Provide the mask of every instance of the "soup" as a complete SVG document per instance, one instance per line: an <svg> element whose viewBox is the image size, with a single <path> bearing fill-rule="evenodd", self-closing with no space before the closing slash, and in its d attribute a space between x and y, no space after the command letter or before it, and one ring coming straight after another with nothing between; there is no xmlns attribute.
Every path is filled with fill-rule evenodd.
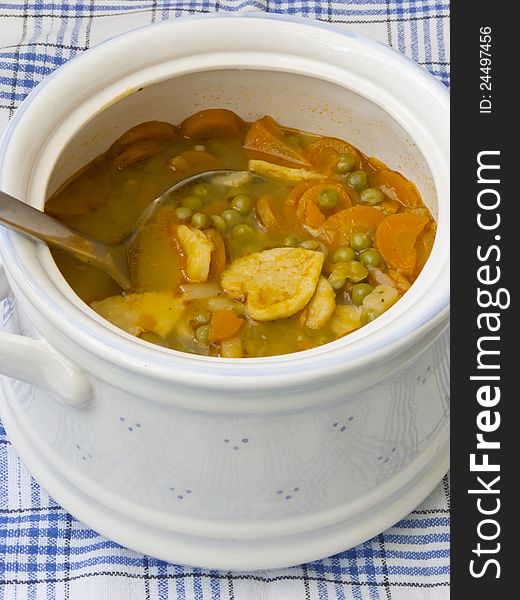
<svg viewBox="0 0 520 600"><path fill-rule="evenodd" d="M124 293L107 274L60 251L52 251L57 265L75 293L103 317L136 337L180 351L227 358L258 357L298 352L326 344L352 332L378 318L406 293L426 263L435 237L436 225L413 182L345 141L280 126L269 115L249 124L227 109L210 109L194 114L177 126L155 121L139 124L122 135L110 148L67 181L46 203L45 211L83 233L113 245L127 238L146 207L174 184L198 173L228 169L237 172L211 175L169 196L139 231L131 251L132 290Z"/></svg>

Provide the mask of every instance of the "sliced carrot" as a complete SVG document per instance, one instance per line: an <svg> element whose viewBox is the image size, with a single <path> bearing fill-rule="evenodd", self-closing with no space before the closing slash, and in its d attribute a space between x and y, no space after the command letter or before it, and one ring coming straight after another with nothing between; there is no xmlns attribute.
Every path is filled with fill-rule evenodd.
<svg viewBox="0 0 520 600"><path fill-rule="evenodd" d="M403 273L408 277L413 276L417 258L416 245L418 235L422 232L430 220L426 217L410 213L398 213L387 217L379 224L376 231L375 242L383 257L388 266L397 271Z"/></svg>
<svg viewBox="0 0 520 600"><path fill-rule="evenodd" d="M299 221L304 225L316 230L320 228L326 219L323 213L318 206L310 196L308 196L309 192L312 192L312 188L301 197L297 207L296 214Z"/></svg>
<svg viewBox="0 0 520 600"><path fill-rule="evenodd" d="M212 342L224 340L234 337L243 325L243 319L237 316L232 310L220 309L213 312L211 317L210 328L208 339Z"/></svg>
<svg viewBox="0 0 520 600"><path fill-rule="evenodd" d="M384 211L387 215L391 214L395 214L401 207L401 205L398 201L394 200L384 200L381 204L382 207Z"/></svg>
<svg viewBox="0 0 520 600"><path fill-rule="evenodd" d="M188 150L170 160L170 168L175 172L180 172L183 176L187 176L201 172L219 169L220 163L217 157L205 151L200 151Z"/></svg>
<svg viewBox="0 0 520 600"><path fill-rule="evenodd" d="M293 188L286 197L283 207L283 213L286 223L293 223L298 222L298 218L296 212L299 201L303 193L318 183L318 180L312 180L308 181L305 181Z"/></svg>
<svg viewBox="0 0 520 600"><path fill-rule="evenodd" d="M318 199L321 192L333 188L338 194L338 204L333 210L336 212L352 207L351 199L348 192L342 184L333 180L318 183L306 190L301 197L301 200L308 198L313 200L317 204L319 204ZM325 211L326 213L331 211Z"/></svg>
<svg viewBox="0 0 520 600"><path fill-rule="evenodd" d="M431 225L426 227L422 233L418 237L416 248L417 255L414 273L414 276L417 276L423 268L429 258L434 242L436 230L436 224L431 221Z"/></svg>
<svg viewBox="0 0 520 600"><path fill-rule="evenodd" d="M337 153L346 153L350 152L359 157L359 151L355 147L340 139L331 137L324 137L308 146L307 151L310 153L319 151L326 148L330 148L334 149Z"/></svg>
<svg viewBox="0 0 520 600"><path fill-rule="evenodd" d="M313 228L319 228L326 218L327 210L324 214L318 206L318 198L320 193L325 189L334 188L338 193L339 201L334 211L342 210L351 206L351 200L349 194L341 183L335 180L330 180L322 181L312 180L303 182L291 190L285 201L285 215L290 222L294 217L293 208L296 207L296 216L301 223Z"/></svg>
<svg viewBox="0 0 520 600"><path fill-rule="evenodd" d="M187 118L181 123L180 128L182 135L188 138L196 138L201 139L215 137L236 135L240 133L244 127L244 123L240 117L230 110L222 109L208 109L196 113Z"/></svg>
<svg viewBox="0 0 520 600"><path fill-rule="evenodd" d="M258 200L255 207L256 213L263 226L270 232L275 232L279 233L283 230L283 226L277 217L275 211L273 198L267 195L263 195Z"/></svg>
<svg viewBox="0 0 520 600"><path fill-rule="evenodd" d="M323 148L322 150L314 152L308 155L311 162L320 172L330 175L337 173L336 167L338 162L340 159L340 154L332 148Z"/></svg>
<svg viewBox="0 0 520 600"><path fill-rule="evenodd" d="M223 237L219 231L210 227L204 231L205 234L214 245L214 249L211 255L209 278L212 278L221 274L225 270L227 262L227 255L225 243Z"/></svg>
<svg viewBox="0 0 520 600"><path fill-rule="evenodd" d="M375 208L361 205L355 205L349 208L338 212L329 217L323 224L321 230L324 237L331 243L335 245L342 245L348 243L352 234L358 232L371 232L376 230L378 226L386 216L381 211Z"/></svg>
<svg viewBox="0 0 520 600"><path fill-rule="evenodd" d="M169 123L160 121L149 121L137 125L128 130L113 143L108 152L109 156L114 156L118 154L126 148L134 144L146 140L174 138L177 134L177 128Z"/></svg>
<svg viewBox="0 0 520 600"><path fill-rule="evenodd" d="M148 159L156 155L161 151L162 147L160 143L154 140L141 140L124 149L112 159L112 166L118 170L123 170L129 168L138 163Z"/></svg>
<svg viewBox="0 0 520 600"><path fill-rule="evenodd" d="M246 136L243 147L251 153L251 157L269 161L276 159L276 162L285 166L296 166L310 167L311 165L307 160L301 150L291 144L288 138L273 118L269 116L265 116L252 124Z"/></svg>
<svg viewBox="0 0 520 600"><path fill-rule="evenodd" d="M372 187L378 187L392 200L397 201L402 205L408 208L420 208L424 207L421 197L415 185L398 172L384 168L371 175L370 182Z"/></svg>
<svg viewBox="0 0 520 600"><path fill-rule="evenodd" d="M317 180L309 180L303 182L292 189L289 193L285 201L285 205L295 206L297 205L302 195L309 189L315 185L320 182Z"/></svg>
<svg viewBox="0 0 520 600"><path fill-rule="evenodd" d="M371 156L370 157L366 157L367 165L369 167L374 171L379 171L383 169L388 169L387 165L375 157Z"/></svg>
<svg viewBox="0 0 520 600"><path fill-rule="evenodd" d="M361 167L361 156L359 151L354 147L340 139L329 137L324 137L308 146L307 153L309 160L314 166L327 171L331 171L335 170L336 165L342 153L352 153L356 158L356 164L355 168Z"/></svg>

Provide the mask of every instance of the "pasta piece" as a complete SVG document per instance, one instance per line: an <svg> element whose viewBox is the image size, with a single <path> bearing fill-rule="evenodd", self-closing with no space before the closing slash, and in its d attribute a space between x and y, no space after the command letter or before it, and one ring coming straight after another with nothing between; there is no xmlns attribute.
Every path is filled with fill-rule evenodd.
<svg viewBox="0 0 520 600"><path fill-rule="evenodd" d="M312 179L316 180L324 179L325 175L316 171L310 170L303 168L292 168L279 165L261 160L252 160L254 159L248 161L248 169L269 179L270 178L279 179L287 181L299 181Z"/></svg>

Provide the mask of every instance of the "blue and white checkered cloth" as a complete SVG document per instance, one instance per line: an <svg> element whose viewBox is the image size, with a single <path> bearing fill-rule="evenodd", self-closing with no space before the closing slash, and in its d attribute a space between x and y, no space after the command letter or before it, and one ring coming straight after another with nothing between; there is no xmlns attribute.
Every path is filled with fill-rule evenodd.
<svg viewBox="0 0 520 600"><path fill-rule="evenodd" d="M447 478L419 508L388 531L357 547L329 558L295 568L251 573L231 573L196 569L167 563L123 548L92 531L61 509L31 477L17 456L0 424L0 600L154 600L447 600L449 596L449 488ZM398 49L425 67L445 84L449 84L449 3L442 0L228 0L212 2L205 0L118 0L104 1L0 0L0 135L18 105L34 86L57 67L80 52L116 34L148 23L192 14L216 11L260 11L292 14L334 23L369 35Z"/></svg>

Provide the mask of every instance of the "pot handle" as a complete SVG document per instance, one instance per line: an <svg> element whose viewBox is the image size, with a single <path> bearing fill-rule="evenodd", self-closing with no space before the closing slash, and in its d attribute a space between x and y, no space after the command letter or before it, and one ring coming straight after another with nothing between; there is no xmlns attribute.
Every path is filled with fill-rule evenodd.
<svg viewBox="0 0 520 600"><path fill-rule="evenodd" d="M48 346L45 341L5 332L0 329L0 373L8 377L24 381L41 388L59 398L64 403L73 407L81 407L86 405L91 397L91 384L81 369ZM0 257L0 302L7 297L10 290L6 275Z"/></svg>

